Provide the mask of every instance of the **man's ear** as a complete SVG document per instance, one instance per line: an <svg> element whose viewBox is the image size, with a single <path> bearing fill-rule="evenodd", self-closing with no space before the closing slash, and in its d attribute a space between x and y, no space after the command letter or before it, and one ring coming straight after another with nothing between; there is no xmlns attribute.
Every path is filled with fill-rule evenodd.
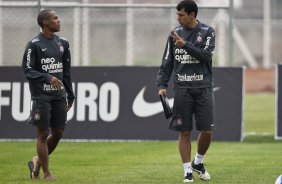
<svg viewBox="0 0 282 184"><path fill-rule="evenodd" d="M48 24L48 20L44 19L43 22L44 25Z"/></svg>

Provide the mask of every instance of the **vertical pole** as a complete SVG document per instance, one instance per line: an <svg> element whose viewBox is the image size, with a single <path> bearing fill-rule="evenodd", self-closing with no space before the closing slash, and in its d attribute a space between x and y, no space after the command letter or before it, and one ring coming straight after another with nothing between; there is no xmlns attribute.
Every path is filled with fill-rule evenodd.
<svg viewBox="0 0 282 184"><path fill-rule="evenodd" d="M271 1L269 0L264 0L263 5L263 13L264 11L263 20L263 67L266 68L270 68L271 64L271 40L270 36L271 32L271 4L270 6Z"/></svg>
<svg viewBox="0 0 282 184"><path fill-rule="evenodd" d="M127 8L126 13L126 66L132 66L134 62L133 61L133 50L134 52L133 43L133 10L132 8ZM132 4L132 0L127 0L127 4Z"/></svg>
<svg viewBox="0 0 282 184"><path fill-rule="evenodd" d="M4 63L3 62L3 21L2 10L2 6L0 9L0 65L1 67ZM1 3L3 1L1 0L0 0Z"/></svg>
<svg viewBox="0 0 282 184"><path fill-rule="evenodd" d="M90 63L89 55L90 51L89 42L90 37L89 36L89 8L85 8L85 6L82 11L82 44L82 65L85 66L89 65ZM83 0L83 3L87 3L90 1L88 0Z"/></svg>
<svg viewBox="0 0 282 184"><path fill-rule="evenodd" d="M176 9L174 8L170 8L170 30L174 29L175 28L174 21L176 18ZM174 4L176 2L173 0L171 0L171 4Z"/></svg>
<svg viewBox="0 0 282 184"><path fill-rule="evenodd" d="M41 10L41 0L36 1L38 2L37 8L38 14Z"/></svg>
<svg viewBox="0 0 282 184"><path fill-rule="evenodd" d="M40 12L42 8L41 5L41 0L36 1L38 2L37 7L38 15L39 13ZM43 29L39 26L38 30L39 28L39 32L43 31L41 30Z"/></svg>
<svg viewBox="0 0 282 184"><path fill-rule="evenodd" d="M133 61L133 28L133 12L132 8L127 8L126 13L126 65L128 66L132 66L134 62ZM127 4L132 4L132 0L127 0Z"/></svg>
<svg viewBox="0 0 282 184"><path fill-rule="evenodd" d="M81 50L82 50L80 46L81 42L81 23L80 14L81 12L79 7L75 7L73 11L73 52L72 50L73 56L73 60L72 62L74 66L78 66L80 63L80 56Z"/></svg>
<svg viewBox="0 0 282 184"><path fill-rule="evenodd" d="M221 9L219 9L219 19L220 17L218 24L218 34L216 35L218 38L218 42L217 46L218 50L218 66L226 66L226 35L225 26L227 21L225 21L226 19L226 14L225 10Z"/></svg>
<svg viewBox="0 0 282 184"><path fill-rule="evenodd" d="M229 10L229 50L228 48L229 52L228 54L229 58L229 64L231 67L234 63L233 52L234 45L233 40L233 27L234 29L233 20L233 0L230 0L229 3L230 3L229 7L230 5Z"/></svg>

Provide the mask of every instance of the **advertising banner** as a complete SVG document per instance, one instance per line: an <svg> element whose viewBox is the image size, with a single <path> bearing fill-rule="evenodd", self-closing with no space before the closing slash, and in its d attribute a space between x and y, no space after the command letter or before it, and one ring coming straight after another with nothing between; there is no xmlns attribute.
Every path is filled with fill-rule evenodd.
<svg viewBox="0 0 282 184"><path fill-rule="evenodd" d="M169 121L165 118L155 82L156 76L158 71L158 67L72 67L72 78L74 90L77 97L73 107L68 113L68 120L64 136L64 139L102 139L159 140L175 140L179 138L177 132L168 129ZM20 67L0 67L0 139L34 139L36 135L36 128L26 122L30 113L30 96L28 84L24 77ZM232 141L242 141L242 121L243 113L242 109L243 93L243 68L213 68L214 81L216 128L213 140ZM168 95L171 104L173 100L173 86L171 82ZM197 138L198 130L193 130L193 139Z"/></svg>

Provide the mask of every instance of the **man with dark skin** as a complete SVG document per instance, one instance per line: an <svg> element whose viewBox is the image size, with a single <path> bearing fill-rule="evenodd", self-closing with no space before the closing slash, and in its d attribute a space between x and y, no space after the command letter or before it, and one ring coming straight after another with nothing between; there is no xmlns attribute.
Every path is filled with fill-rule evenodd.
<svg viewBox="0 0 282 184"><path fill-rule="evenodd" d="M157 83L159 90L157 95L167 95L168 82L172 74L174 78L174 85L175 93L172 118L170 124L170 128L179 132L179 152L182 160L184 171L184 183L193 182L192 170L196 172L203 181L210 180L210 176L204 167L203 163L204 157L210 145L212 138L212 134L215 129L214 114L214 106L212 72L212 57L215 46L215 33L213 28L202 23L196 19L198 11L197 4L192 0L182 0L177 6L177 19L180 25L173 30L169 35L161 66L157 76ZM193 114L196 121L196 128L200 131L197 143L197 152L193 161L191 163L191 134L193 127Z"/></svg>
<svg viewBox="0 0 282 184"><path fill-rule="evenodd" d="M39 34L30 41L27 44L23 58L22 67L24 75L29 82L30 89L32 100L32 107L29 122L37 128L37 152L38 156L33 157L32 161L28 161L28 165L31 179L39 179L40 168L42 168L44 175L44 179L50 181L55 180L49 169L49 156L55 149L64 132L67 116L67 112L72 106L75 96L73 92L70 72L71 62L69 46L69 42L53 33L60 31L60 21L56 12L51 10L42 10L38 15L37 21L42 30Z"/></svg>

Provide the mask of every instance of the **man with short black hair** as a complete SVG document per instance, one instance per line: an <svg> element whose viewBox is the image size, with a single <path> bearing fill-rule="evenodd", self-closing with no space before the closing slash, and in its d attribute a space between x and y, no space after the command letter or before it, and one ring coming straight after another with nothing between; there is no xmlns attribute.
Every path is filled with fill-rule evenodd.
<svg viewBox="0 0 282 184"><path fill-rule="evenodd" d="M204 157L210 145L212 138L212 134L215 129L214 114L214 99L213 90L212 67L212 57L215 46L215 33L213 28L202 23L196 19L198 12L197 4L192 0L183 0L176 6L178 18L177 19L180 25L171 32L168 38L161 65L157 77L157 83L159 90L158 95L167 95L168 80L173 74L175 94L172 117L170 124L170 128L179 132L179 152L183 163L184 173L184 182L193 182L193 177L192 170L198 173L199 177L203 180L210 180L210 176L204 167L203 163ZM193 128L193 115L195 116L196 128L200 131L197 142L198 148L194 159L191 163L191 132Z"/></svg>
<svg viewBox="0 0 282 184"><path fill-rule="evenodd" d="M32 101L31 113L29 121L31 124L37 127L37 152L38 156L33 157L32 161L28 161L28 165L31 179L39 179L39 172L41 166L43 171L45 180L50 181L55 180L49 169L49 156L55 149L63 134L66 124L67 112L72 106L75 96L72 87L71 77L70 73L71 61L69 46L69 42L53 33L60 31L60 21L58 16L55 11L49 10L42 10L38 15L37 21L42 30L43 31L27 43L22 62L22 68L25 76L29 83Z"/></svg>

